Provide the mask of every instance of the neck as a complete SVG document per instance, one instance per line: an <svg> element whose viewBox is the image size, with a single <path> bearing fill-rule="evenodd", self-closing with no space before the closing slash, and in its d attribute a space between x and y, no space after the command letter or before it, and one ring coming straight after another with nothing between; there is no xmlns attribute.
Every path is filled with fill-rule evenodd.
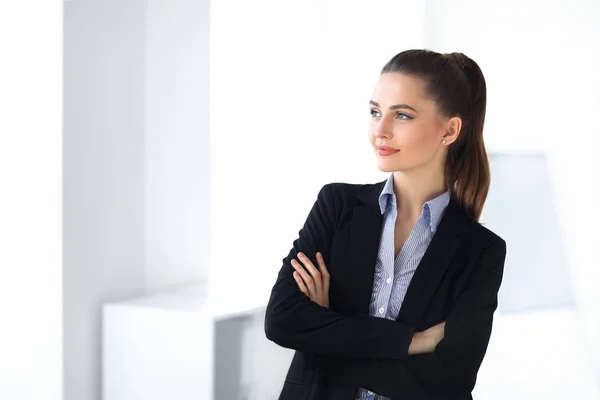
<svg viewBox="0 0 600 400"><path fill-rule="evenodd" d="M422 169L423 170L401 171L396 171L393 178L394 184L394 192L397 200L398 212L398 217L404 219L416 219L421 213L423 204L426 202L435 198L447 191L445 183L444 174L437 171Z"/></svg>

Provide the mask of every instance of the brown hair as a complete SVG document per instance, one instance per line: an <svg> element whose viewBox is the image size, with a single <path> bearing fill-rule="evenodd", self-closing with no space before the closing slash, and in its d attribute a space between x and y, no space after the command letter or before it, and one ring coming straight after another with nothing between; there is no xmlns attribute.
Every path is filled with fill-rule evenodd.
<svg viewBox="0 0 600 400"><path fill-rule="evenodd" d="M483 131L486 107L486 83L480 67L471 59L462 53L443 54L427 50L407 50L396 55L383 67L381 74L389 72L403 73L423 79L426 86L426 95L437 104L439 112L448 117L459 116L462 121L462 127L458 139L449 146L445 169L446 186L460 207L472 218L478 221L489 190L490 182L489 162L483 139Z"/></svg>

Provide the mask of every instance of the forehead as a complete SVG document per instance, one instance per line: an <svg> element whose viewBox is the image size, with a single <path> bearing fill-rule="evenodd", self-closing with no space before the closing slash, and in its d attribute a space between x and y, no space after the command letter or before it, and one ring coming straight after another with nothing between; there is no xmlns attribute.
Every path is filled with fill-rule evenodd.
<svg viewBox="0 0 600 400"><path fill-rule="evenodd" d="M427 102L425 95L425 86L422 79L409 75L398 73L385 73L380 75L373 91L372 99L382 105L382 107L399 103L416 104Z"/></svg>

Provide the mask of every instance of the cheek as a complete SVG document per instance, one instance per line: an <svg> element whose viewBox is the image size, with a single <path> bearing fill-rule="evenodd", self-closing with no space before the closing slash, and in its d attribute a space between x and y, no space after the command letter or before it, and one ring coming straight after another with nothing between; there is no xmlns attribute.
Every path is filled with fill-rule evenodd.
<svg viewBox="0 0 600 400"><path fill-rule="evenodd" d="M399 138L406 147L417 150L426 151L429 149L435 150L438 136L436 129L428 124L416 124L405 131Z"/></svg>
<svg viewBox="0 0 600 400"><path fill-rule="evenodd" d="M375 129L372 128L374 127L369 127L368 134L368 138L370 142L374 144L376 140L376 133Z"/></svg>
<svg viewBox="0 0 600 400"><path fill-rule="evenodd" d="M429 135L422 131L414 131L398 137L397 145L401 150L403 164L407 167L415 167L419 165L425 164L432 160L437 151L437 147L433 138L434 135Z"/></svg>
<svg viewBox="0 0 600 400"><path fill-rule="evenodd" d="M428 149L435 149L436 140L436 135L431 127L418 124L406 125L399 124L396 126L392 127L389 138L386 142L394 147L400 148L406 154L413 153L428 153ZM377 124L372 122L369 126L368 131L368 138L370 143L374 145L377 143Z"/></svg>
<svg viewBox="0 0 600 400"><path fill-rule="evenodd" d="M411 147L415 149L424 150L428 148L432 147L433 142L432 139L432 135L427 135L422 133L410 137L410 143L406 143Z"/></svg>
<svg viewBox="0 0 600 400"><path fill-rule="evenodd" d="M427 146L428 142L427 138L420 129L406 129L394 136L393 142L406 153L412 153L419 152Z"/></svg>

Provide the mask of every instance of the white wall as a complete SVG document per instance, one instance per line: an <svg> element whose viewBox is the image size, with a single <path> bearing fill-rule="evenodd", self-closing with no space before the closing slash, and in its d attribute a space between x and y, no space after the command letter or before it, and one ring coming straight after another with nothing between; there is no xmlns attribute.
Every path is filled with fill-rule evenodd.
<svg viewBox="0 0 600 400"><path fill-rule="evenodd" d="M61 185L62 177L61 115L62 111L61 63L62 55L62 0L29 2L0 1L0 115L0 322L0 399L23 400L62 400L62 251L61 247L62 225Z"/></svg>
<svg viewBox="0 0 600 400"><path fill-rule="evenodd" d="M145 0L76 1L65 3L64 118L64 285L65 400L96 400L100 398L100 367L101 303L143 294L145 282L144 258L145 254L145 188L145 45Z"/></svg>
<svg viewBox="0 0 600 400"><path fill-rule="evenodd" d="M261 305L267 300L282 259L286 256L323 184L334 181L363 182L384 180L386 176L379 171L368 146L367 131L369 120L368 102L382 66L402 48L422 47L425 6L421 1L381 1L374 7L361 2L329 1L307 1L284 2L273 0L242 1L238 0L223 0L211 4L211 296L218 307L238 310Z"/></svg>
<svg viewBox="0 0 600 400"><path fill-rule="evenodd" d="M145 176L146 286L149 291L165 290L174 286L206 280L208 274L209 248L209 76L209 0L148 0L146 15L146 57Z"/></svg>
<svg viewBox="0 0 600 400"><path fill-rule="evenodd" d="M562 120L554 135L547 141L552 163L552 170L555 183L557 206L560 211L560 219L567 248L571 277L576 297L581 329L585 340L586 354L595 367L596 382L600 393L600 290L600 261L598 257L598 237L597 228L600 224L600 210L596 205L600 196L600 160L597 153L600 148L600 128L597 115L600 110L600 38L600 2L579 0L576 4L565 5L555 13L560 15L569 35L563 39L560 51L564 52L563 67L564 75L560 80L560 94L555 96L565 103L561 114L574 116Z"/></svg>
<svg viewBox="0 0 600 400"><path fill-rule="evenodd" d="M503 153L490 155L490 165L493 181L486 202L486 224L509 243L501 289L499 295L498 312L507 314L528 312L559 307L575 307L575 302L564 240L559 224L559 218L554 200L553 180L548 167L548 158L543 154L517 154Z"/></svg>
<svg viewBox="0 0 600 400"><path fill-rule="evenodd" d="M600 3L590 0L565 1L513 0L496 3L461 0L450 3L440 0L429 0L428 7L429 32L427 46L439 51L461 51L473 57L482 67L488 83L488 116L486 120L486 142L491 151L523 152L544 151L548 153L555 192L555 199L563 236L567 249L567 260L575 298L590 359L594 361L597 379L600 383L600 291L600 276L595 229L600 223L600 212L595 205L600 193L598 150L600 143L600 129L597 122L597 114L600 109L600 24Z"/></svg>
<svg viewBox="0 0 600 400"><path fill-rule="evenodd" d="M540 309L524 313L497 314L494 321L494 329L483 364L478 374L478 381L472 396L476 399L494 400L523 399L563 400L569 398L575 399L596 400L600 399L600 391L593 373L585 361L587 352L577 315L572 307L558 307L550 309Z"/></svg>

